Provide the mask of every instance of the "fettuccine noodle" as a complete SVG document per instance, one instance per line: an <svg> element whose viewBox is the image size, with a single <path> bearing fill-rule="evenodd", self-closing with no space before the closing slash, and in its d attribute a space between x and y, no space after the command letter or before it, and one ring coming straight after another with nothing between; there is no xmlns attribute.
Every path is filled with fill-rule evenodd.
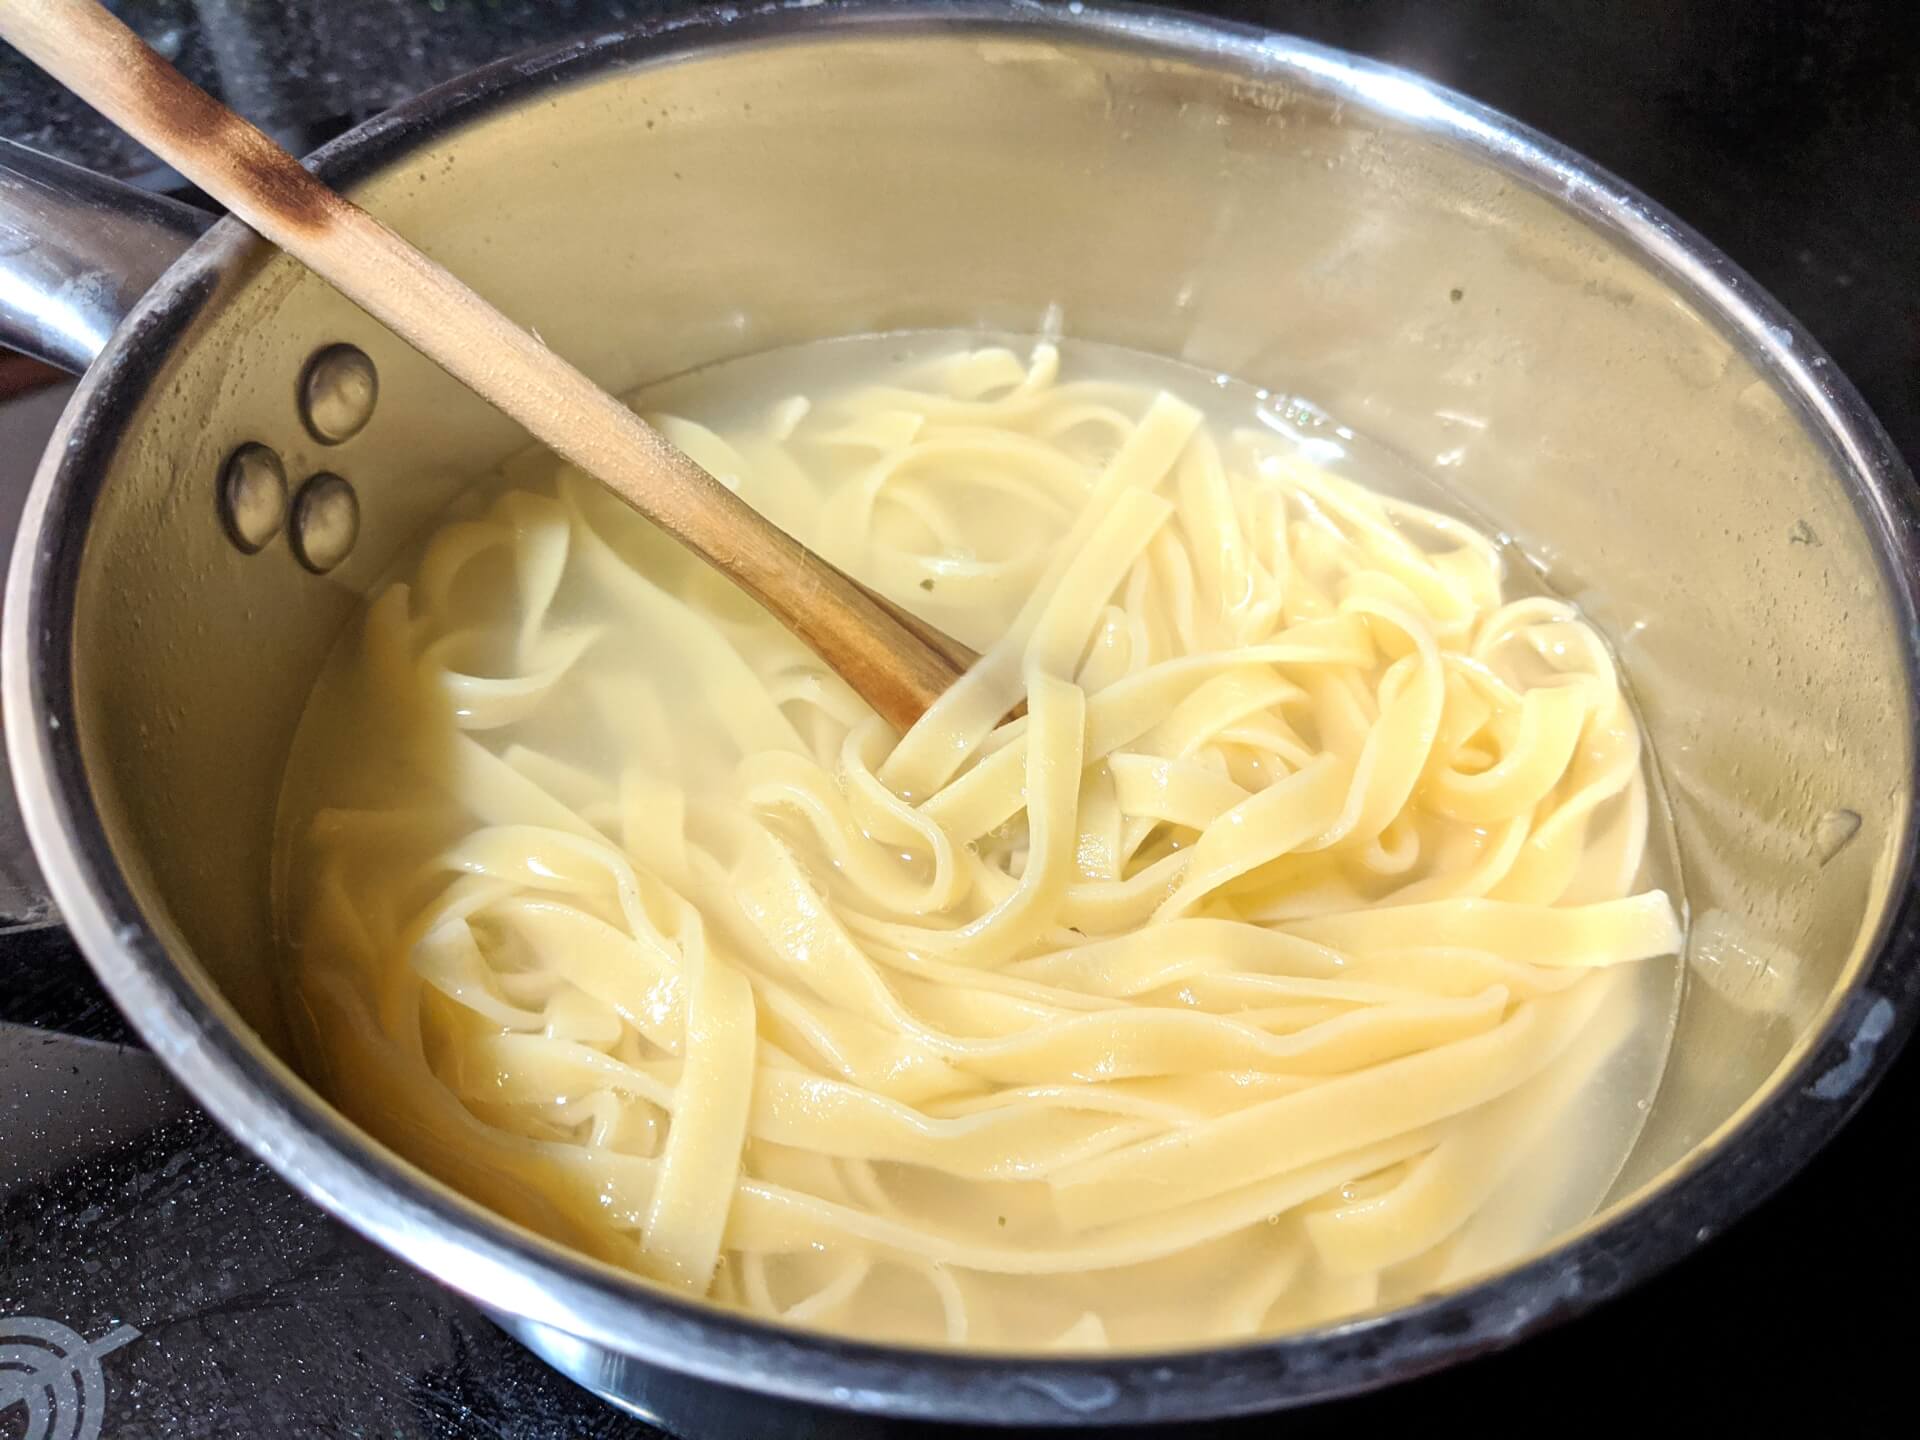
<svg viewBox="0 0 1920 1440"><path fill-rule="evenodd" d="M1189 398L1122 380L1062 378L1059 350L962 349L911 371L786 402L730 427L656 415L668 435L782 526L984 655L909 735L896 737L800 644L576 472L549 468L437 527L407 574L375 597L316 691L283 804L279 886L297 1023L316 1084L380 1140L504 1215L657 1282L786 1321L893 1340L1030 1349L1200 1343L1322 1322L1449 1284L1542 1239L1505 1215L1522 1209L1521 1162L1542 1163L1643 1013L1630 972L1681 944L1674 903L1639 884L1650 816L1640 733L1605 644L1567 603L1505 593L1500 549L1462 521L1359 486L1269 431L1212 426Z"/></svg>

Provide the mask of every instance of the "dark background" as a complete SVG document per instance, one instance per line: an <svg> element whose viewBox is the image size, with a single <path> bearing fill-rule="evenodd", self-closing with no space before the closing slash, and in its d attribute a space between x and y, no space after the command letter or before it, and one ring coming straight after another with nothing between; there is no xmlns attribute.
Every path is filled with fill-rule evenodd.
<svg viewBox="0 0 1920 1440"><path fill-rule="evenodd" d="M1803 322L1863 393L1911 464L1920 454L1920 7L1907 0L1592 0L1284 0L1186 6L1330 43L1418 71L1525 121L1598 161L1705 233ZM1605 1426L1661 1434L1706 1426L1835 1435L1914 1434L1909 1391L1920 1332L1906 1309L1920 1285L1920 1168L1909 1158L1920 1130L1920 1054L1910 1053L1808 1173L1685 1264L1602 1312L1509 1352L1376 1398L1241 1428L1236 1434L1368 1435L1388 1424L1463 1424L1473 1431ZM65 1177L67 1204L125 1184L161 1186L172 1203L288 1213L285 1288L271 1324L221 1341L216 1319L224 1292L211 1280L195 1333L239 1355L171 1388L132 1369L131 1348L108 1364L109 1387L140 1400L109 1433L171 1435L282 1433L529 1437L642 1434L515 1353L481 1320L296 1202L196 1116L128 1159L133 1182L99 1171ZM113 6L188 72L297 148L308 148L385 105L496 55L689 7L603 0L126 0ZM0 47L0 133L165 189L170 177ZM0 1017L68 1029L112 1028L88 1000L91 982L57 936L24 948L0 934ZM47 1285L60 1240L40 1209L0 1205L0 1318ZM431 1353L370 1411L360 1390L390 1339L394 1359ZM147 1215L123 1232L127 1248L166 1244L167 1228ZM341 1342L361 1326L368 1344Z"/></svg>

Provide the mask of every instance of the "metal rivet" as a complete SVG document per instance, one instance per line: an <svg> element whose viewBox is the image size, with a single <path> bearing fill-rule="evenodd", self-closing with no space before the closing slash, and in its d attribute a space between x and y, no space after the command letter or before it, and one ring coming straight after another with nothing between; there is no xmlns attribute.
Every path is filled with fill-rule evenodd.
<svg viewBox="0 0 1920 1440"><path fill-rule="evenodd" d="M338 344L322 349L311 358L301 376L298 400L303 421L316 440L329 445L341 443L358 433L371 418L378 396L378 375L368 355L352 345Z"/></svg>
<svg viewBox="0 0 1920 1440"><path fill-rule="evenodd" d="M288 514L288 485L284 467L276 452L263 445L249 441L233 451L223 466L219 488L219 504L222 521L232 543L245 554L258 553L280 532Z"/></svg>
<svg viewBox="0 0 1920 1440"><path fill-rule="evenodd" d="M308 479L294 498L289 536L292 547L300 563L318 575L329 572L347 558L357 539L359 520L358 500L350 484L337 475L323 472Z"/></svg>

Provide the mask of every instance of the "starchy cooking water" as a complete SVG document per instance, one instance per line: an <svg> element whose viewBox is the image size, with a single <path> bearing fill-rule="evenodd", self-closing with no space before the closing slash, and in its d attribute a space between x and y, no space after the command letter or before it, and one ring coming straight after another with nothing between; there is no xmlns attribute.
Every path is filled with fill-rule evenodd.
<svg viewBox="0 0 1920 1440"><path fill-rule="evenodd" d="M1465 499L1305 401L1112 346L932 332L826 341L729 361L651 387L635 405L777 524L988 657L903 743L748 601L549 456L524 456L476 487L397 562L318 680L287 771L274 868L290 1010L314 1082L376 1136L486 1205L651 1280L790 1322L909 1342L1037 1348L1192 1344L1313 1324L1400 1302L1517 1259L1591 1215L1622 1168L1659 1080L1677 1011L1680 874L1659 779L1605 645Z"/></svg>

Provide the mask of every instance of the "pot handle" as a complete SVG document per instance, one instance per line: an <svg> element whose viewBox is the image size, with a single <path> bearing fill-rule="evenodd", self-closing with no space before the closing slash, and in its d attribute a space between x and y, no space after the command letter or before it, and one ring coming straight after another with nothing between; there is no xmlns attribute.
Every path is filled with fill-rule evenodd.
<svg viewBox="0 0 1920 1440"><path fill-rule="evenodd" d="M0 345L73 372L85 370L141 295L217 217L181 203L132 187L0 138ZM4 754L0 751L0 931L55 922L57 917L20 824ZM10 549L23 495L0 495L0 555Z"/></svg>
<svg viewBox="0 0 1920 1440"><path fill-rule="evenodd" d="M183 203L124 184L8 140L0 139L0 345L77 373L87 368L118 324L149 287L217 217Z"/></svg>

